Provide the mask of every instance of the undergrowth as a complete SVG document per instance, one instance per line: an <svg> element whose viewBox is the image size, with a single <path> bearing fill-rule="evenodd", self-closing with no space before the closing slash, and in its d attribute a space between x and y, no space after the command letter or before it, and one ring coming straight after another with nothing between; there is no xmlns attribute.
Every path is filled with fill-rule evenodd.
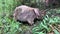
<svg viewBox="0 0 60 34"><path fill-rule="evenodd" d="M18 1L20 0L16 1L18 0L0 0L0 34L23 34L24 32L25 31L30 28L28 28L29 26L30 25L27 26L19 22L15 21L13 17L9 16L13 14L13 10L16 9L14 8L20 4L20 5L22 4ZM60 8L58 9L59 8L56 9L52 9L48 11L47 12L46 16L43 17L45 18L41 21L38 21L39 24L37 25L33 28L32 29L32 33L35 34L47 34L52 32L52 30L54 34L60 34L59 29L60 31L60 28L57 26L60 25L60 16L59 15L55 16L53 15L58 14L60 13Z"/></svg>

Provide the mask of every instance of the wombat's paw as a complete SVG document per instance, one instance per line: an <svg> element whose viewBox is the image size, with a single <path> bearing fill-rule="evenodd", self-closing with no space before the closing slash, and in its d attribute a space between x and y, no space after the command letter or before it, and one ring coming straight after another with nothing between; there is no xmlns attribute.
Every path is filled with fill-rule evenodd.
<svg viewBox="0 0 60 34"><path fill-rule="evenodd" d="M29 25L31 25L31 27L34 23L35 22L31 21L28 20Z"/></svg>

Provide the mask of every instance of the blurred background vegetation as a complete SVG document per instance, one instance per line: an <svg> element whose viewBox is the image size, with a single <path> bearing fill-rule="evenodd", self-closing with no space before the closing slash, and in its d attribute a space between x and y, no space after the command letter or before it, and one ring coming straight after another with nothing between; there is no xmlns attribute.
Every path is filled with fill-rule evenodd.
<svg viewBox="0 0 60 34"><path fill-rule="evenodd" d="M52 34L60 34L60 6L59 8L51 9L48 11L47 12L46 16L43 17L45 18L41 21L37 21L36 25L35 23L34 26L31 27L31 26L20 23L14 20L15 19L11 17L13 16L10 15L12 15L14 10L17 6L24 5L25 5L38 8L41 10L42 9L46 9L45 5L44 1L45 3L45 0L0 0L0 34L31 34L30 32L32 32L32 34L50 34L54 33ZM29 30L30 28L31 30L32 31ZM38 22L38 26L37 24ZM29 33L26 33L27 32Z"/></svg>

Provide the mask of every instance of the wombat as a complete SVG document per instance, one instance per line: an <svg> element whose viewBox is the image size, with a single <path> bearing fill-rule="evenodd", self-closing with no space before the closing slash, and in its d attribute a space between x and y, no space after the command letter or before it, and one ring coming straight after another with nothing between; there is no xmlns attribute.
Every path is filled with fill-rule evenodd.
<svg viewBox="0 0 60 34"><path fill-rule="evenodd" d="M39 9L38 8L34 8L24 5L23 5L16 7L16 9L14 10L14 14L13 15L15 20L23 21L27 21L30 25L34 24L34 19L42 19L42 18L45 14L45 12L43 11L39 11Z"/></svg>

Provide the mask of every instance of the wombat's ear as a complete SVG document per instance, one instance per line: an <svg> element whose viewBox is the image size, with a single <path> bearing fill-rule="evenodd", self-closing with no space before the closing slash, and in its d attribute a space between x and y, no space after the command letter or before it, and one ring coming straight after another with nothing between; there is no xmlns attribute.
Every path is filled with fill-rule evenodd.
<svg viewBox="0 0 60 34"><path fill-rule="evenodd" d="M38 16L40 15L39 9L35 8L37 9L34 9L35 14Z"/></svg>

